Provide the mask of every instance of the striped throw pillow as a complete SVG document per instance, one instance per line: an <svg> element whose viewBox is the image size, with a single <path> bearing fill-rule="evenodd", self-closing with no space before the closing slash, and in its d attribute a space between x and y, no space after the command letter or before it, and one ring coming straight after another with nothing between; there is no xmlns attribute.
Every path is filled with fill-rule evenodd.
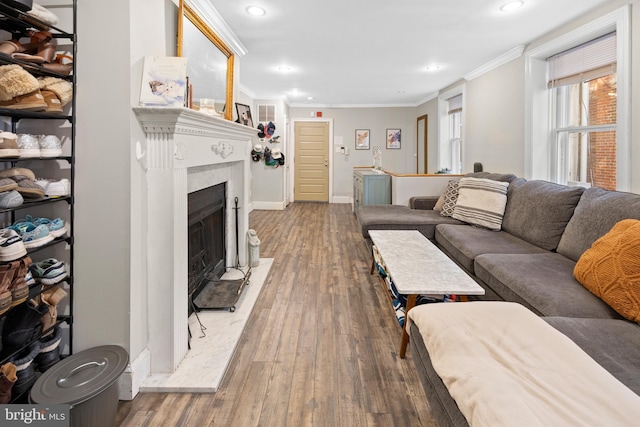
<svg viewBox="0 0 640 427"><path fill-rule="evenodd" d="M452 218L495 231L500 231L507 200L507 190L509 183L487 179L477 178L461 178L459 182L458 193L458 197L453 211Z"/></svg>

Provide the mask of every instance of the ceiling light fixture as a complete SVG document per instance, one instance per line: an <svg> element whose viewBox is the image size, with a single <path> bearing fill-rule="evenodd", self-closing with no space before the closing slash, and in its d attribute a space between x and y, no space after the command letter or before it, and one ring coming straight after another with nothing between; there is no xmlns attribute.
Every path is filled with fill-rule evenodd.
<svg viewBox="0 0 640 427"><path fill-rule="evenodd" d="M291 67L283 65L282 66L278 66L277 69L280 72L286 73L291 71Z"/></svg>
<svg viewBox="0 0 640 427"><path fill-rule="evenodd" d="M430 65L425 68L426 71L430 72L434 72L439 70L442 68L438 65Z"/></svg>
<svg viewBox="0 0 640 427"><path fill-rule="evenodd" d="M524 5L524 1L514 1L503 4L500 8L501 11L506 12L514 11L520 8Z"/></svg>
<svg viewBox="0 0 640 427"><path fill-rule="evenodd" d="M247 13L248 13L253 16L263 16L266 14L266 10L258 6L251 5L253 6L248 6L246 9Z"/></svg>

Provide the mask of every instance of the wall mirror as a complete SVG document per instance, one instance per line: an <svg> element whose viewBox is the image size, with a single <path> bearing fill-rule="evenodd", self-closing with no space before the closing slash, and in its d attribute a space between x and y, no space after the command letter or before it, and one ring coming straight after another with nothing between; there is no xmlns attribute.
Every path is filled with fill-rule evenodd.
<svg viewBox="0 0 640 427"><path fill-rule="evenodd" d="M184 0L180 0L178 18L178 36L177 55L183 57L187 57L187 74L191 85L194 104L199 105L200 99L215 99L216 110L220 111L224 110L224 118L231 121L233 117L233 85L234 57L233 53L208 25L202 17Z"/></svg>

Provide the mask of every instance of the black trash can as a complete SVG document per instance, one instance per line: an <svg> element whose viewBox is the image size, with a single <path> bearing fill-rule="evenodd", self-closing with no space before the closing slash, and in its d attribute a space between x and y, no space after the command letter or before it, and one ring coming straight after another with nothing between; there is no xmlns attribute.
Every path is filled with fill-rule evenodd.
<svg viewBox="0 0 640 427"><path fill-rule="evenodd" d="M112 427L115 422L118 404L118 380L128 364L128 353L122 347L115 345L107 345L88 349L72 355L62 360L50 368L40 376L32 388L30 394L30 402L36 404L70 404L70 427Z"/></svg>

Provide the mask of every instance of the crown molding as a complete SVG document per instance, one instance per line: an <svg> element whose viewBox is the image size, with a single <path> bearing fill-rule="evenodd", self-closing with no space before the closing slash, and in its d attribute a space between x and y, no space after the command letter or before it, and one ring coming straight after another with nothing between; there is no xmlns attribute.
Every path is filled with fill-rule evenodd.
<svg viewBox="0 0 640 427"><path fill-rule="evenodd" d="M486 73L519 57L523 54L526 45L519 45L490 61L466 74L462 76L465 80L470 81L481 76Z"/></svg>
<svg viewBox="0 0 640 427"><path fill-rule="evenodd" d="M248 53L247 49L238 38L221 16L208 0L185 0L185 3L197 12L197 13L224 42L231 51L238 57L242 57Z"/></svg>

